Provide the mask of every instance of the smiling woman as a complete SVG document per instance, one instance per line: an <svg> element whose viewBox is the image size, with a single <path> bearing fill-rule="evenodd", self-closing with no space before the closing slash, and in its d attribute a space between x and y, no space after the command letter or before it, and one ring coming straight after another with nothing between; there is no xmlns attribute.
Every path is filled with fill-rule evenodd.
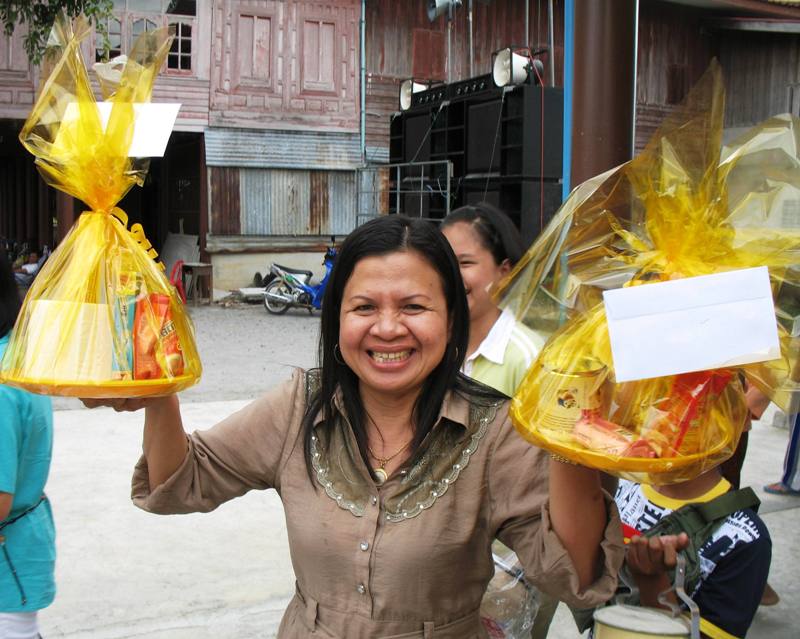
<svg viewBox="0 0 800 639"><path fill-rule="evenodd" d="M509 423L507 398L459 373L468 338L468 309L458 264L446 240L430 222L388 215L356 228L343 244L327 288L322 312L319 370L297 372L291 379L209 430L184 434L177 397L114 403L119 411L145 406L144 455L134 471L133 498L137 506L159 514L207 511L252 489L276 488L284 506L297 589L278 630L279 639L300 639L311 634L322 639L390 637L452 639L475 639L488 636L480 621L480 601L494 570L490 545L496 537L517 552L531 582L582 608L604 601L613 593L623 550L617 512L602 495L596 471L549 460L546 453L524 442Z"/></svg>
<svg viewBox="0 0 800 639"><path fill-rule="evenodd" d="M467 312L458 269L444 240L429 222L414 223L403 217L393 217L364 225L349 237L343 246L326 292L320 342L321 368L320 392L317 399L319 406L312 406L309 415L330 406L336 393L341 392L345 404L352 406L347 412L365 463L382 471L374 474L382 481L407 459L432 428L447 390L455 384L468 339ZM311 424L306 425L306 450L310 452Z"/></svg>

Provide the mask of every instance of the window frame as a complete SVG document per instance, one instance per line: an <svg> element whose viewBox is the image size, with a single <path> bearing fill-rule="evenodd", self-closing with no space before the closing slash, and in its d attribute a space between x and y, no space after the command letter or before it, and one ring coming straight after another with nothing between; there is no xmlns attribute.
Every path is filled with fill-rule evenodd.
<svg viewBox="0 0 800 639"><path fill-rule="evenodd" d="M189 59L189 69L169 67L169 52L159 73L165 75L176 77L192 77L196 75L197 59L197 16L163 13L153 13L130 9L130 0L125 0L125 9L115 10L109 19L118 21L120 25L121 54L126 54L130 51L136 36L133 35L133 24L140 20L146 20L155 24L156 28L167 27L176 24L186 25L192 30L189 38L191 50L188 55L179 53L179 59ZM96 62L100 43L100 38L96 31L93 31L92 48ZM171 0L161 0L162 9L166 8Z"/></svg>

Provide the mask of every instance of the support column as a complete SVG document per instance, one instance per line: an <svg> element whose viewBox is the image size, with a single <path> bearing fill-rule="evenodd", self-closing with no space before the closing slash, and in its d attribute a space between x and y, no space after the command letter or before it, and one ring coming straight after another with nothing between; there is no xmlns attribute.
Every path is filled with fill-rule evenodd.
<svg viewBox="0 0 800 639"><path fill-rule="evenodd" d="M571 186L575 187L587 179L631 159L633 143L637 0L594 0L577 3L574 14L574 67L573 78Z"/></svg>
<svg viewBox="0 0 800 639"><path fill-rule="evenodd" d="M63 239L72 226L76 218L74 208L74 198L59 190L56 193L56 214L58 225L55 235L55 241L59 244Z"/></svg>
<svg viewBox="0 0 800 639"><path fill-rule="evenodd" d="M207 236L209 232L209 187L205 148L204 134L201 134L198 146L199 156L199 180L200 186L199 235L200 261L210 263L210 257L206 250Z"/></svg>

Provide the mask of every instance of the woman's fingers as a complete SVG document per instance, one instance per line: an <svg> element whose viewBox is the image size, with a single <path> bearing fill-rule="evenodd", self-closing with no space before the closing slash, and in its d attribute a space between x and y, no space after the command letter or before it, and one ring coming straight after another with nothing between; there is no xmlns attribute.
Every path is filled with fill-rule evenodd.
<svg viewBox="0 0 800 639"><path fill-rule="evenodd" d="M85 398L81 398L81 402L89 409L101 407L106 407L111 408L117 412L131 412L146 408L149 404L154 403L161 398L103 398L99 399Z"/></svg>

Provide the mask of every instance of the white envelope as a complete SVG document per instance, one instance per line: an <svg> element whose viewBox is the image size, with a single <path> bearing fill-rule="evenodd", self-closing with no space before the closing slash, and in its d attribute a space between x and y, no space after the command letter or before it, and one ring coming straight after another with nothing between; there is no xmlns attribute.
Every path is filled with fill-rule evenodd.
<svg viewBox="0 0 800 639"><path fill-rule="evenodd" d="M181 105L177 103L134 103L134 129L133 136L127 157L159 157L163 156L172 130ZM78 119L80 111L77 103L68 103L62 122L62 126L66 126ZM103 132L106 129L111 112L112 102L99 102L95 104L99 111Z"/></svg>
<svg viewBox="0 0 800 639"><path fill-rule="evenodd" d="M608 324L616 381L623 382L770 360L780 357L777 324L767 268L759 267L606 291L603 295Z"/></svg>

